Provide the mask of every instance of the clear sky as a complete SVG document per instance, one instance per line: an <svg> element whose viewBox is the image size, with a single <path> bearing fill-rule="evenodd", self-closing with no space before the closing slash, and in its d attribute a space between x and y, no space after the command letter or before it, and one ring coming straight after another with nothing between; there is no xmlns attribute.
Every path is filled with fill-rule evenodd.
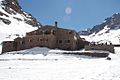
<svg viewBox="0 0 120 80"><path fill-rule="evenodd" d="M111 16L115 13L120 12L120 0L18 0L22 8L27 12L31 13L40 23L44 25L49 25L47 24L53 25L55 21L58 21L58 25L63 28L68 28L73 29L78 31L81 30L88 28L92 28L95 25L100 23L106 18Z"/></svg>

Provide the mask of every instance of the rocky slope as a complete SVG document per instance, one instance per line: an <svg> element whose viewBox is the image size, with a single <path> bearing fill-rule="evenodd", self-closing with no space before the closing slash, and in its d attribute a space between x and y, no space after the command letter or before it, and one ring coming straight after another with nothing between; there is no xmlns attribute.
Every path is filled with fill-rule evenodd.
<svg viewBox="0 0 120 80"><path fill-rule="evenodd" d="M30 14L24 11L20 6L17 0L0 0L0 46L2 42L3 41L8 40L12 40L17 37L20 36L25 36L26 32L29 32L34 30L41 26L41 24ZM0 47L0 53L1 51L1 45Z"/></svg>
<svg viewBox="0 0 120 80"><path fill-rule="evenodd" d="M120 44L120 13L117 13L115 14L111 17L105 19L104 22L95 26L91 29L84 31L78 32L82 35L83 35L85 36L81 36L84 37L86 38L86 40L93 42L91 41L98 42L109 42L110 44L110 42L114 44Z"/></svg>
<svg viewBox="0 0 120 80"><path fill-rule="evenodd" d="M30 25L39 27L40 25L39 21L38 23L37 21L31 14L27 13L24 11L22 9L19 4L17 0L0 0L1 5L1 9L3 9L5 12L2 11L0 11L0 16L3 16L10 17L8 14L14 15L19 14L24 18L22 19L16 16L13 17L13 19L15 19L19 21L23 21L28 24ZM5 24L9 25L11 22L10 20L2 18L0 18ZM6 12L7 12L8 13L4 13Z"/></svg>
<svg viewBox="0 0 120 80"><path fill-rule="evenodd" d="M33 30L36 29L36 28L41 26L41 24L30 14L24 11L19 4L17 0L0 0L0 37L1 35L0 40L0 44L3 40L3 39L7 38L5 37L10 38L12 36L16 36L17 34L17 36L21 35L25 35L25 33Z"/></svg>
<svg viewBox="0 0 120 80"><path fill-rule="evenodd" d="M104 20L103 23L99 24L95 26L91 29L90 28L84 31L82 31L78 32L82 35L89 35L93 33L97 33L96 34L100 31L104 29L105 26L108 26L106 27L110 29L108 30L113 30L120 29L120 13L116 13L111 16L113 17L109 17Z"/></svg>

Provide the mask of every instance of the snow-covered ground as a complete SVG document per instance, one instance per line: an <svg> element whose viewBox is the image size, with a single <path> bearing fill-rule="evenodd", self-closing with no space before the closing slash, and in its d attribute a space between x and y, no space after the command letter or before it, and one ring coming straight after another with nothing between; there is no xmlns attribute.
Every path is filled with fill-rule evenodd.
<svg viewBox="0 0 120 80"><path fill-rule="evenodd" d="M112 60L106 60L106 58L96 58L81 56L68 55L56 54L55 53L65 52L66 51L56 50L52 50L45 48L34 48L32 49L19 51L17 52L12 52L8 54L6 54L0 55L0 80L120 80L120 58L119 54L110 54L110 56ZM119 48L115 48L117 53L119 53L120 52ZM28 53L30 54L25 54ZM15 53L17 54L14 54ZM24 54L21 54L22 53Z"/></svg>

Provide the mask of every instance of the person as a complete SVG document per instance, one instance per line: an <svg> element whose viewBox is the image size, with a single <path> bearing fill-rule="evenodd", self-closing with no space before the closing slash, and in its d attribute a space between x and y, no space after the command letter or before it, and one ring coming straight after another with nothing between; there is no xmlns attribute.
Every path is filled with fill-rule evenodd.
<svg viewBox="0 0 120 80"><path fill-rule="evenodd" d="M111 60L110 56L109 58L108 56L106 60Z"/></svg>

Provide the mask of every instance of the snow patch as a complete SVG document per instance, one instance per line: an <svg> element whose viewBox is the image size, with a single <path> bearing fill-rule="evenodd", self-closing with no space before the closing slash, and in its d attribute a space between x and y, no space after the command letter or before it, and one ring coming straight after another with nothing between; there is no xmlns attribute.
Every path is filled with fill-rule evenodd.
<svg viewBox="0 0 120 80"><path fill-rule="evenodd" d="M88 36L80 36L86 39L87 41L94 42L111 42L113 44L120 44L120 29L114 30L110 30L107 28L104 28L103 30L96 34L94 33ZM108 31L109 30L109 32L108 33L105 31Z"/></svg>

